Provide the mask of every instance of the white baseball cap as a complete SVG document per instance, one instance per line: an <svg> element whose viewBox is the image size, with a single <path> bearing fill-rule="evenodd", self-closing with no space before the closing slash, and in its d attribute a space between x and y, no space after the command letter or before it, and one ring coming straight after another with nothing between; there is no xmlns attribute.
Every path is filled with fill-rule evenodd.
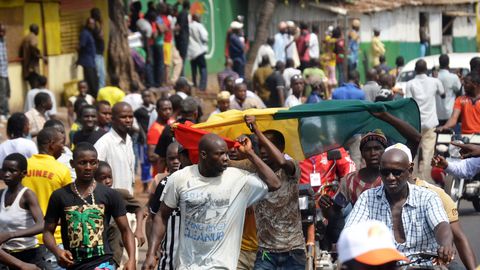
<svg viewBox="0 0 480 270"><path fill-rule="evenodd" d="M408 159L410 163L413 161L411 151L407 146L401 143L397 143L385 149L384 153L385 153L393 149L398 149L404 152L408 157Z"/></svg>
<svg viewBox="0 0 480 270"><path fill-rule="evenodd" d="M391 262L400 261L409 261L406 257L396 250L392 235L392 234L385 224L378 221L369 220L364 222L359 223L346 228L342 232L337 243L338 259L340 263L344 263L353 259L354 259L358 262L369 265L379 265Z"/></svg>

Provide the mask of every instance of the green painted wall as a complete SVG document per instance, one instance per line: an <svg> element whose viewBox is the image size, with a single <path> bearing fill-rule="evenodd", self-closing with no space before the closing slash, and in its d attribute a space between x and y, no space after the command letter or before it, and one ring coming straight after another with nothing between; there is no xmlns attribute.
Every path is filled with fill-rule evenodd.
<svg viewBox="0 0 480 270"><path fill-rule="evenodd" d="M386 49L386 58L388 66L395 67L395 60L397 56L403 56L405 59L405 63L415 58L419 57L420 51L420 47L419 43L413 42L401 42L383 41ZM370 68L369 58L370 60L371 42L365 42L360 44L360 48L362 52L358 70L359 70L362 82L366 81L365 80L365 69L362 61L365 54L368 59L367 62Z"/></svg>
<svg viewBox="0 0 480 270"><path fill-rule="evenodd" d="M477 50L476 38L474 37L471 38L467 37L454 37L453 40L453 47L455 52L476 52Z"/></svg>

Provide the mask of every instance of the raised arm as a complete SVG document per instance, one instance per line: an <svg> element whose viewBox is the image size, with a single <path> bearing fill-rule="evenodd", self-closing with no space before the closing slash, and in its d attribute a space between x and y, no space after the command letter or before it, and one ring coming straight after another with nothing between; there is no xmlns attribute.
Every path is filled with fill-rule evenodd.
<svg viewBox="0 0 480 270"><path fill-rule="evenodd" d="M407 143L406 144L411 150L413 157L415 157L422 136L416 129L406 122L398 118L387 112L373 112L372 115L388 123L394 127L399 133L407 139Z"/></svg>
<svg viewBox="0 0 480 270"><path fill-rule="evenodd" d="M247 158L255 165L258 174L268 187L269 191L275 191L281 187L281 182L269 166L264 163L261 158L258 157L252 148L251 142L249 138L243 135L236 140L242 145L239 147L239 151L247 156Z"/></svg>
<svg viewBox="0 0 480 270"><path fill-rule="evenodd" d="M130 229L128 222L128 221L125 215L114 218L122 237L123 246L124 246L127 252L128 256L128 260L125 265L124 269L131 270L132 270L136 269L135 250L135 242L133 234ZM142 224L137 224L137 226L138 226Z"/></svg>
<svg viewBox="0 0 480 270"><path fill-rule="evenodd" d="M167 226L167 222L171 214L174 209L170 208L163 202L162 202L159 210L155 216L153 221L151 233L149 239L151 242L148 249L145 261L142 267L143 270L150 270L154 269L156 261L156 253L159 248L160 244L164 237L166 228Z"/></svg>
<svg viewBox="0 0 480 270"><path fill-rule="evenodd" d="M245 122L247 126L251 127L251 131L257 136L260 144L264 146L269 155L272 159L276 165L285 170L287 174L291 176L295 174L295 164L290 160L286 160L284 155L257 127L256 122L255 116L247 115L249 116L245 116Z"/></svg>

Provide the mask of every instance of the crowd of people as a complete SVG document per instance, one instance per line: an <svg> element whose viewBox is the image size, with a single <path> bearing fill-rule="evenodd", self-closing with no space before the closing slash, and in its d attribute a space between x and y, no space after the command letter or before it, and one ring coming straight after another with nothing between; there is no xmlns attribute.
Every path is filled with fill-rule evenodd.
<svg viewBox="0 0 480 270"><path fill-rule="evenodd" d="M254 64L251 83L245 75L247 43L243 31L243 16L233 20L227 33L225 69L217 75L219 88L214 112L204 115L204 105L194 92L207 90L207 54L208 34L197 14L189 15L189 1L183 1L182 8L165 4L150 5L144 15L139 0L130 6L129 29L141 36L141 45L132 49L132 55L145 86L132 81L128 95L119 86L119 77L110 73L107 84L103 62L102 18L94 8L80 36L78 64L83 66L85 80L77 83L78 94L67 98L67 121L60 121L56 100L37 68L42 55L36 54L36 62L24 68L24 76L31 88L26 96L24 112L5 113L8 139L0 144L0 178L7 185L0 193L0 269L136 269L138 248L147 242L148 248L142 269L305 269L307 262L307 246L316 245L305 237L299 207L299 185L308 184L317 192L325 185L338 183L338 189L326 189L317 199L318 206L326 218L325 249L338 251L338 261L344 269L396 269L398 262L412 260L418 252L435 252L439 263L455 267L455 247L462 263L469 270L477 266L475 254L460 225L457 206L442 189L433 184L432 166L452 175L471 177L480 171L479 161L480 150L472 145L461 146L466 160L448 163L443 157L434 155L435 132L456 127L461 121L461 132L469 134L480 132L480 122L475 102L480 96L480 58L471 59L471 73L461 78L450 72L448 55L440 55L440 72L431 77L425 60L416 61L415 76L403 89L395 87L395 79L404 64L403 57L397 56L395 69L386 65L385 48L376 29L372 43L372 68L366 71L366 83L361 85L358 67L360 20L353 20L346 45L341 27L329 27L325 39L319 40L319 26L289 21L279 23L279 32L260 47ZM306 103L320 103L326 100L365 100L369 102L381 102L412 97L418 104L421 120L421 131L387 112L372 112L373 116L389 124L407 140L405 144L392 142L387 131L377 130L355 136L356 143L339 147L339 160L331 161L326 152L297 161L285 153L286 139L279 130L261 130L254 115L245 115L244 121L250 132L231 141L212 133L204 135L198 142L197 152L185 148L175 137L175 125L199 123L226 111L297 106ZM35 54L38 26L32 25L25 42L24 54ZM134 191L135 179L140 179L150 201L143 206ZM182 74L186 59L192 65L193 86ZM172 83L174 90L159 96L152 88ZM4 68L0 57L0 85ZM0 25L0 38L5 35L5 27Z"/></svg>

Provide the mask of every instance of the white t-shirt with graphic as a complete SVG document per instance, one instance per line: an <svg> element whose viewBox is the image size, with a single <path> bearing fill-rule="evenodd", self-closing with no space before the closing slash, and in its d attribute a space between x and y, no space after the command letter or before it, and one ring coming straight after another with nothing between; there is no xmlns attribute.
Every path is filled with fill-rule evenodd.
<svg viewBox="0 0 480 270"><path fill-rule="evenodd" d="M246 208L264 197L268 191L268 186L256 175L240 169L229 167L218 177L204 177L199 173L197 165L192 165L174 173L169 178L161 199L167 206L174 209L180 206L181 218L181 223L179 245L179 249L177 253L177 269L236 269L239 255Z"/></svg>

